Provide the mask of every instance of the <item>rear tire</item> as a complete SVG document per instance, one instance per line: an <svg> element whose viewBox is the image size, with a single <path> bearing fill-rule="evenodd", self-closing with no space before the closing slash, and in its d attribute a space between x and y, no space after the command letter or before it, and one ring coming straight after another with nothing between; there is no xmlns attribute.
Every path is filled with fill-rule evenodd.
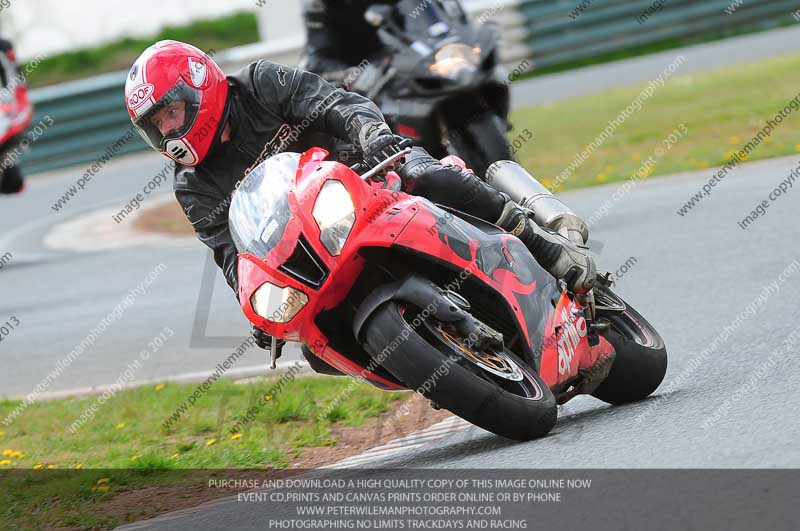
<svg viewBox="0 0 800 531"><path fill-rule="evenodd" d="M615 348L616 356L608 376L591 395L608 403L616 405L639 401L647 397L655 391L663 380L667 369L668 359L664 341L652 325L633 308L626 304L626 310L620 314L603 317L611 322L611 330L603 335Z"/></svg>
<svg viewBox="0 0 800 531"><path fill-rule="evenodd" d="M523 441L543 436L551 430L557 419L557 408L554 396L537 374L509 351L502 351L524 374L521 385L530 386L530 397L520 396L505 389L480 367L445 346L431 344L433 340L417 332L407 321L409 312L395 301L389 301L376 310L366 325L365 338L367 349L390 373L410 388L460 417L484 429L508 438ZM397 347L384 356L383 352L394 342ZM429 326L424 323L417 328L428 330Z"/></svg>

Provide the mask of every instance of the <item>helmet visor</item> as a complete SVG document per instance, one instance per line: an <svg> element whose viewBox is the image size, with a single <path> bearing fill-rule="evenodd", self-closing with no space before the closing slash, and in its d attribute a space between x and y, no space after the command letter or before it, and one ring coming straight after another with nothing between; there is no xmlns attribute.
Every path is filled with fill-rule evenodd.
<svg viewBox="0 0 800 531"><path fill-rule="evenodd" d="M164 151L164 143L169 140L183 137L190 131L196 120L200 106L201 92L185 83L182 79L180 80L169 90L148 110L133 122L143 139L153 148L160 151Z"/></svg>

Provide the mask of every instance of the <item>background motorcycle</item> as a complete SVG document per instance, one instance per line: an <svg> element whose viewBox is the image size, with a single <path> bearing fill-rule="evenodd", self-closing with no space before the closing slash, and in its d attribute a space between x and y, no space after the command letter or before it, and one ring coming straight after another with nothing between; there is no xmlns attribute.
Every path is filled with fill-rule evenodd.
<svg viewBox="0 0 800 531"><path fill-rule="evenodd" d="M24 188L24 179L18 167L18 160L22 151L21 144L28 145L31 140L24 137L24 132L30 125L33 114L33 108L25 83L19 80L20 75L17 66L13 64L5 53L0 53L0 194L10 194L22 192Z"/></svg>
<svg viewBox="0 0 800 531"><path fill-rule="evenodd" d="M283 153L267 159L244 179L232 199L229 216L231 232L238 250L239 301L249 321L272 336L273 367L283 341L300 341L325 363L385 390L412 389L471 423L508 438L525 440L545 435L556 423L557 405L585 392L612 404L639 400L654 392L664 377L667 362L665 346L658 333L643 317L613 293L605 277L598 278L594 311L545 271L517 238L486 222L399 191L399 177L394 173L374 178L408 151L395 155L361 175L341 163L324 160L329 153L316 147L303 154ZM507 161L491 168L497 186L512 185L528 194L523 202L536 205L540 222L574 237L583 229L578 219L517 164ZM465 164L450 156L447 163Z"/></svg>
<svg viewBox="0 0 800 531"><path fill-rule="evenodd" d="M493 25L485 24L476 29L463 22L453 13L448 14L438 2L420 2L416 0L403 0L395 6L372 5L364 15L369 23L377 27L379 37L391 54L389 58L376 58L368 66L357 69L371 79L363 91L359 81L347 84L349 89L360 92L377 103L394 132L414 140L434 156L440 158L450 154L459 156L482 178L492 161L513 159L508 139L509 90L504 69L498 62L498 38ZM341 75L333 74L332 79L341 79Z"/></svg>

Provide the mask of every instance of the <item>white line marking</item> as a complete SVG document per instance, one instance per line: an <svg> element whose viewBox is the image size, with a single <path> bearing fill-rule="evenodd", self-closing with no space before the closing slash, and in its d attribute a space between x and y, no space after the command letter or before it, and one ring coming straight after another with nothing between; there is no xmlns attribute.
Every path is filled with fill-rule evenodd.
<svg viewBox="0 0 800 531"><path fill-rule="evenodd" d="M202 382L214 373L216 369L172 375L154 379L134 381L121 386L113 385L104 385L40 393L36 394L35 402L101 394L105 391L115 389L116 392L163 383L185 383ZM231 369L225 372L224 377L228 379L241 379L262 376L278 376L281 371L299 363L302 367L300 372L312 372L308 363L302 360L279 362L275 371L270 370L267 363L255 366L249 366ZM25 400L26 395L1 398L12 400Z"/></svg>
<svg viewBox="0 0 800 531"><path fill-rule="evenodd" d="M334 464L318 467L324 469L331 469L348 468L376 462L411 450L445 438L450 435L461 432L472 426L471 424L458 417L450 417L427 428L414 432L410 435L395 439L357 455L346 458Z"/></svg>

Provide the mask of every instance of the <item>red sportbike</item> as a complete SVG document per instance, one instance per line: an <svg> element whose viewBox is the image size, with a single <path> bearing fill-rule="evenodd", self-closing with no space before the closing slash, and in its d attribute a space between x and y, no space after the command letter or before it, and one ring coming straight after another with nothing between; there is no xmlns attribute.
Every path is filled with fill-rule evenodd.
<svg viewBox="0 0 800 531"><path fill-rule="evenodd" d="M399 191L399 176L386 170L408 151L398 154L360 175L356 169L327 159L327 151L314 148L302 154L281 153L266 160L241 181L230 206L230 228L238 250L239 299L246 317L272 337L272 367L284 341L300 341L327 364L385 390L413 390L477 426L511 439L526 440L547 434L557 421L557 404L587 393L614 405L642 399L654 391L665 376L667 362L665 346L657 331L638 313L610 290L609 276L599 276L593 293L577 297L544 270L516 237L487 222ZM537 221L574 239L586 227L519 165L504 161L489 171L495 186L506 187L537 213ZM464 164L452 156L444 162Z"/></svg>

